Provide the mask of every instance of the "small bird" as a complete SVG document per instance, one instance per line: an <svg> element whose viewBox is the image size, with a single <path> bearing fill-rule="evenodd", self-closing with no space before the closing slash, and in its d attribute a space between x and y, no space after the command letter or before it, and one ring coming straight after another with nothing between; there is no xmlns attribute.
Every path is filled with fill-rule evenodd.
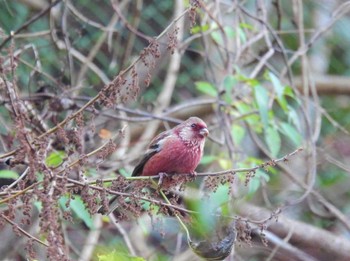
<svg viewBox="0 0 350 261"><path fill-rule="evenodd" d="M209 133L206 123L198 117L190 117L190 118L171 129L158 134L150 143L145 153L132 172L132 176L150 176L161 175L161 179L168 174L187 174L195 176L195 170L202 157L205 143L205 139ZM116 200L117 196L116 196L111 199L108 214L114 211L118 204ZM98 213L105 214L106 212L102 206L98 211ZM169 187L169 182L162 182L161 186Z"/></svg>

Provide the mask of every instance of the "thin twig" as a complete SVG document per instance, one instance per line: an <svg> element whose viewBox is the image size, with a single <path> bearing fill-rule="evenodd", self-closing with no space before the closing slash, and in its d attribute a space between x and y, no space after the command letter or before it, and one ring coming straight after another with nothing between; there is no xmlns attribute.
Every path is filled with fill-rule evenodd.
<svg viewBox="0 0 350 261"><path fill-rule="evenodd" d="M6 188L4 192L6 192L10 189L17 185L27 174L30 168L28 166L23 173L22 173L20 177L19 177L12 183Z"/></svg>
<svg viewBox="0 0 350 261"><path fill-rule="evenodd" d="M81 261L87 261L92 260L94 250L98 243L99 238L101 233L102 221L102 217L100 216L95 215L93 218L94 229L90 231L86 237L86 239L80 255L78 260Z"/></svg>
<svg viewBox="0 0 350 261"><path fill-rule="evenodd" d="M289 158L302 151L303 149L304 148L299 148L294 151L280 158L271 160L263 163L254 167L248 168L244 168L232 169L214 172L208 172L198 173L195 175L199 177L208 176L219 176L229 174L234 174L240 172L250 172L255 171L259 169L265 168L269 166L273 166L280 162L284 162L288 161ZM129 180L150 179L159 178L158 174L157 176L139 177L127 177L125 178ZM184 173L182 174L176 174L179 175L185 175L189 173Z"/></svg>
<svg viewBox="0 0 350 261"><path fill-rule="evenodd" d="M234 175L235 173L256 171L258 169L265 168L269 166L273 166L277 163L284 162L288 162L289 158L295 155L304 149L299 148L294 151L280 158L268 161L256 166L249 168L242 168L232 169L214 172L208 172L198 173L195 175L199 177L203 177L210 176L208 177L230 174ZM93 185L97 183L97 180L91 180L84 183L71 179L67 180L72 183L65 185L69 188L75 186L73 185L78 185L82 186L87 185ZM159 175L152 176L148 176L128 177L123 177L127 180L148 180L159 179ZM125 193L110 190L106 190L112 194L124 196L130 196L130 193ZM15 195L20 195L22 191L11 191L13 192L0 192L0 197L8 195L8 193L11 193ZM115 178L111 178L99 179L104 183L109 183L119 179L118 177L113 177ZM94 151L87 154L86 156L90 156L97 153L97 151L101 150L106 144L104 144L98 149ZM70 168L79 162L79 160L76 160L69 165ZM63 171L56 174L58 178L65 178L60 175ZM91 187L94 189L98 188L98 190L103 190L99 187ZM182 174L175 174L178 175L188 175L188 173L184 173ZM39 182L34 184L37 185L41 183ZM0 201L0 203L7 202L5 201ZM26 187L25 192L29 190Z"/></svg>
<svg viewBox="0 0 350 261"><path fill-rule="evenodd" d="M0 215L5 221L9 223L13 226L17 228L22 234L31 239L46 247L50 247L49 246L48 244L33 236L27 232L11 220L4 215L2 214L0 214Z"/></svg>
<svg viewBox="0 0 350 261"><path fill-rule="evenodd" d="M117 228L118 232L122 235L124 241L128 249L130 254L134 256L136 256L136 252L135 249L132 244L130 238L128 234L123 227L117 220L113 214L111 213L109 216L109 217L112 221L113 225Z"/></svg>
<svg viewBox="0 0 350 261"><path fill-rule="evenodd" d="M81 113L91 106L101 98L102 92L99 92L97 95L92 98L83 106L75 112L68 116L66 118L44 133L36 137L32 142L32 143L37 140L39 140L55 132L59 129L61 128L69 122L74 119ZM155 39L156 41L158 40L165 35L170 28L187 13L189 9L188 8L184 11L167 26ZM133 61L125 70L121 71L115 79L125 76L127 72L131 71L135 66L141 59L141 56L137 56L139 57ZM5 158L6 158L13 155L18 152L20 148L11 151L0 155L0 159ZM113 84L106 86L107 90L110 89ZM72 47L71 51L75 50Z"/></svg>
<svg viewBox="0 0 350 261"><path fill-rule="evenodd" d="M0 49L2 49L6 44L9 41L17 34L21 31L25 29L31 24L35 22L35 21L39 19L44 15L52 8L62 1L63 0L56 0L56 1L52 3L47 7L37 14L35 15L16 30L11 32L9 36L0 44Z"/></svg>

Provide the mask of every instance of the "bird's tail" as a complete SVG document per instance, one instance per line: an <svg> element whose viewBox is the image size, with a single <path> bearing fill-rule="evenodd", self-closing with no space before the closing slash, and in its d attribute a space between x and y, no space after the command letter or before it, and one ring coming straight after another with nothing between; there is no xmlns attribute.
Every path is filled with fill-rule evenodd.
<svg viewBox="0 0 350 261"><path fill-rule="evenodd" d="M104 215L108 215L115 211L120 205L120 204L119 200L118 200L120 196L118 195L114 195L109 201L107 207L103 205L98 209L97 213ZM129 193L132 191L133 185L134 184L128 184L123 192Z"/></svg>
<svg viewBox="0 0 350 261"><path fill-rule="evenodd" d="M104 215L108 215L112 213L113 211L117 209L119 205L118 198L119 197L118 195L114 195L109 201L108 205L108 209L107 209L103 206L102 206L98 209L97 213Z"/></svg>

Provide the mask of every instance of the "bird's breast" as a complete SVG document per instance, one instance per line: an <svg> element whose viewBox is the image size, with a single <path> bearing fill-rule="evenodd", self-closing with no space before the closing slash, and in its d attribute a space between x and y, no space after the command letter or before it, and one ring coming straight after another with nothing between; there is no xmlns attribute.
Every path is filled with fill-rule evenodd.
<svg viewBox="0 0 350 261"><path fill-rule="evenodd" d="M156 154L150 158L144 167L142 175L147 176L157 175L158 173L163 172L171 174L175 173L178 174L185 174L194 172L201 158L202 154L203 146L200 146L200 144L187 144L183 142L173 141L175 142L169 142L163 146L161 150Z"/></svg>

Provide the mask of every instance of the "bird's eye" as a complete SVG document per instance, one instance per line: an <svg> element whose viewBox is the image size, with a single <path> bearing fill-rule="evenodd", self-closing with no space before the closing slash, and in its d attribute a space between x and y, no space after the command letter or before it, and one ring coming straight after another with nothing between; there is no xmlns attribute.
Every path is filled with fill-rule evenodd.
<svg viewBox="0 0 350 261"><path fill-rule="evenodd" d="M191 123L191 127L194 128L197 126L194 122L192 125Z"/></svg>

